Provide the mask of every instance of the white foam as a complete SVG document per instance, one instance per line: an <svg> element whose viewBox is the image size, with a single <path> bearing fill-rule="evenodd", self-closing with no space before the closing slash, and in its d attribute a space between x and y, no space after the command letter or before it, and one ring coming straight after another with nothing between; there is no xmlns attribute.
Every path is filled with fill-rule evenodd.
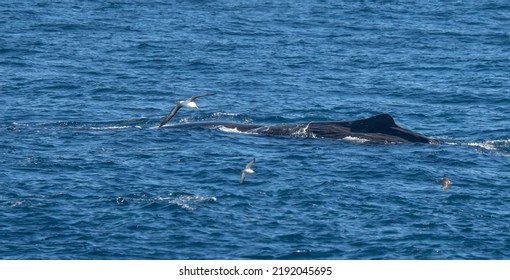
<svg viewBox="0 0 510 280"><path fill-rule="evenodd" d="M181 119L178 121L181 123L188 123L193 121L193 118L191 117L185 117Z"/></svg>
<svg viewBox="0 0 510 280"><path fill-rule="evenodd" d="M499 140L488 140L481 142L472 142L464 144L464 145L476 147L476 148L487 151L498 151L508 149L504 146L506 146L510 145L510 139L501 139Z"/></svg>
<svg viewBox="0 0 510 280"><path fill-rule="evenodd" d="M313 133L308 132L308 130L310 123L309 123L304 127L299 128L297 131L296 131L290 134L293 136L301 137L305 137L316 138L316 135Z"/></svg>
<svg viewBox="0 0 510 280"><path fill-rule="evenodd" d="M238 116L238 114L232 113L230 113L216 112L211 115L214 117L220 117L225 116L230 117L234 117Z"/></svg>
<svg viewBox="0 0 510 280"><path fill-rule="evenodd" d="M484 151L508 153L504 150L508 150L508 146L510 146L510 139L501 139L499 140L488 140L477 142L466 142L468 143L460 142L444 142L444 144L451 145L456 145L474 147L478 150Z"/></svg>
<svg viewBox="0 0 510 280"><path fill-rule="evenodd" d="M251 132L245 131L246 132L240 131L236 128L229 128L220 125L220 126L215 127L221 131L231 133L249 134L256 134L255 132Z"/></svg>
<svg viewBox="0 0 510 280"><path fill-rule="evenodd" d="M90 127L90 129L95 130L114 130L125 129L132 128L132 126L109 126L105 127ZM134 126L137 128L142 128L139 126Z"/></svg>
<svg viewBox="0 0 510 280"><path fill-rule="evenodd" d="M173 199L169 200L169 203L177 205L186 210L192 211L196 209L191 205L197 203L210 202L210 201L215 202L216 198L215 197L211 197L195 195L181 195L179 196L178 196Z"/></svg>
<svg viewBox="0 0 510 280"><path fill-rule="evenodd" d="M467 143L464 145L480 148L484 150L493 151L497 150L493 143L488 142L484 142L478 143L475 142L471 143Z"/></svg>
<svg viewBox="0 0 510 280"><path fill-rule="evenodd" d="M15 201L11 203L11 207L16 207L24 204L25 201L23 200L18 199L16 200Z"/></svg>
<svg viewBox="0 0 510 280"><path fill-rule="evenodd" d="M506 144L510 144L510 139L502 139L500 140L488 140L487 142L494 144L501 144L499 143Z"/></svg>
<svg viewBox="0 0 510 280"><path fill-rule="evenodd" d="M370 141L367 139L356 137L351 136L347 136L342 139L343 140L355 143L365 143Z"/></svg>

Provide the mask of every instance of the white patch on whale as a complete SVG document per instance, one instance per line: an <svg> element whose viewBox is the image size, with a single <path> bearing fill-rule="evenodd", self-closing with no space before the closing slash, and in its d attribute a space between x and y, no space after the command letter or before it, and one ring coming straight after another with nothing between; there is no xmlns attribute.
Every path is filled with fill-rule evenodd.
<svg viewBox="0 0 510 280"><path fill-rule="evenodd" d="M354 143L366 143L370 141L370 140L357 137L349 136L345 137L341 139L347 141Z"/></svg>
<svg viewBox="0 0 510 280"><path fill-rule="evenodd" d="M214 127L223 132L231 133L248 134L256 134L258 133L247 131L240 131L236 128L229 128L221 125Z"/></svg>

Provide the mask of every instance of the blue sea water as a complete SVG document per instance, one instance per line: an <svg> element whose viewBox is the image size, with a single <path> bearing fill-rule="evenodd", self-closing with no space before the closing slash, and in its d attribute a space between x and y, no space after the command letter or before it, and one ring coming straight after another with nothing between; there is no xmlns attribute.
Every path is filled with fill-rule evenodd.
<svg viewBox="0 0 510 280"><path fill-rule="evenodd" d="M510 6L507 1L227 1L1 1L0 13L0 259L510 259L510 31ZM197 99L200 110L182 109L169 124L203 121L223 121L266 124L359 119L382 113L390 113L399 125L438 140L439 144L372 144L353 139L341 140L264 136L210 128L157 129L159 123L177 101L205 92L217 94ZM257 159L243 186L239 185L240 171L253 156ZM445 174L454 182L446 192L435 181Z"/></svg>

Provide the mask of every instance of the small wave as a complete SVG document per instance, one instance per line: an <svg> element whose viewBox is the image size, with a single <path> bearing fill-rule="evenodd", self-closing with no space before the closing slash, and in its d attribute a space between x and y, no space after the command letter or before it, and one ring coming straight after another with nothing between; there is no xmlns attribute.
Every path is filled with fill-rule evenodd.
<svg viewBox="0 0 510 280"><path fill-rule="evenodd" d="M169 204L176 205L186 210L193 211L196 209L194 205L207 202L214 202L217 200L216 197L210 196L193 195L185 194L174 195L173 193L169 193L167 197L161 197L159 196L154 199L160 201L168 201Z"/></svg>
<svg viewBox="0 0 510 280"><path fill-rule="evenodd" d="M488 140L487 142L491 144L500 145L510 145L510 139L502 139L500 140Z"/></svg>
<svg viewBox="0 0 510 280"><path fill-rule="evenodd" d="M510 155L510 139L502 139L500 140L488 140L483 142L477 143L469 143L466 145L478 147L476 148L479 150L484 151L501 153L506 155Z"/></svg>
<svg viewBox="0 0 510 280"><path fill-rule="evenodd" d="M176 194L170 193L166 196L155 196L139 195L132 197L126 197L118 196L115 200L118 205L123 205L129 203L129 201L138 201L147 202L151 205L156 205L168 202L168 204L178 206L183 209L191 211L195 210L197 205L200 204L210 202L216 202L217 198L213 196L207 196L188 194Z"/></svg>
<svg viewBox="0 0 510 280"><path fill-rule="evenodd" d="M203 116L196 116L184 117L180 118L179 122L184 123L196 122L205 121L224 120L228 120L238 122L252 122L253 120L248 116L238 114L234 113L216 112Z"/></svg>
<svg viewBox="0 0 510 280"><path fill-rule="evenodd" d="M471 143L465 143L464 145L475 147L478 149L488 151L496 151L497 149L492 143L488 142L484 142L478 143L475 142Z"/></svg>
<svg viewBox="0 0 510 280"><path fill-rule="evenodd" d="M20 199L16 199L18 200L13 201L10 206L13 207L17 207L22 205L25 204L25 200Z"/></svg>
<svg viewBox="0 0 510 280"><path fill-rule="evenodd" d="M238 115L239 114L231 113L216 112L212 114L212 117L218 118L221 117L237 117Z"/></svg>
<svg viewBox="0 0 510 280"><path fill-rule="evenodd" d="M444 144L451 145L455 145L468 146L476 148L477 151L486 152L491 152L500 153L508 155L510 155L510 139L500 139L498 140L489 140L473 142L461 142L445 141Z"/></svg>
<svg viewBox="0 0 510 280"><path fill-rule="evenodd" d="M148 119L144 118L139 118L135 119L125 120L120 121L100 122L92 122L70 121L43 122L24 123L14 122L12 124L13 129L25 128L36 127L34 128L56 129L65 128L74 129L97 130L112 130L129 129L134 128L141 129L143 125L148 123Z"/></svg>
<svg viewBox="0 0 510 280"><path fill-rule="evenodd" d="M204 196L196 195L180 195L178 196L170 199L169 202L170 204L174 204L180 207L185 210L194 211L195 209L194 205L198 203L211 202L215 202L217 198L213 197Z"/></svg>

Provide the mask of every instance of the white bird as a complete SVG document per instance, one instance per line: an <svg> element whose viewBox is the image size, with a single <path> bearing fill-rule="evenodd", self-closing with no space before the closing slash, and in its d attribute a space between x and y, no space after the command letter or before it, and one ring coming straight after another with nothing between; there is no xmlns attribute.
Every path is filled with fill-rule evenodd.
<svg viewBox="0 0 510 280"><path fill-rule="evenodd" d="M442 190L445 191L448 189L449 185L453 183L453 182L449 180L449 179L445 174L442 178L437 180L437 182L442 184Z"/></svg>
<svg viewBox="0 0 510 280"><path fill-rule="evenodd" d="M255 172L251 167L254 162L255 162L255 158L253 158L245 167L242 171L241 174L240 180L240 184L242 184L244 180L247 173L255 173Z"/></svg>
<svg viewBox="0 0 510 280"><path fill-rule="evenodd" d="M191 96L189 99L185 100L177 101L175 106L169 113L161 122L159 126L160 127L161 127L173 118L174 116L178 111L180 109L183 107L189 108L193 108L198 109L198 107L196 103L195 104L195 99L201 97L212 95L215 95L213 94L203 94L205 95L201 95Z"/></svg>

